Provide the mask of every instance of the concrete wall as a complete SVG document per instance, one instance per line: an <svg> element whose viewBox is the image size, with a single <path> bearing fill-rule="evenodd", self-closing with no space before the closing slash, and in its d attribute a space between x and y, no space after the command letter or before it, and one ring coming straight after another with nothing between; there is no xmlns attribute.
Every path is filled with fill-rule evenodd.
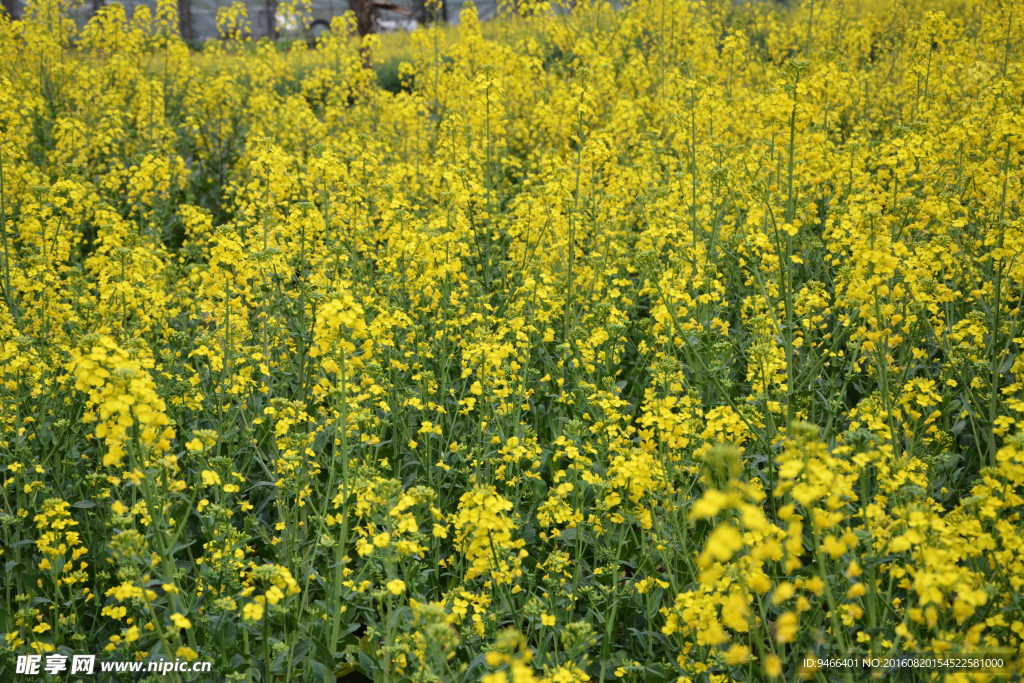
<svg viewBox="0 0 1024 683"><path fill-rule="evenodd" d="M216 15L218 7L231 5L231 0L178 0L182 36L189 40L201 40L218 37L216 26ZM248 8L249 19L254 38L266 36L274 21L267 20L275 14L276 0L243 0ZM313 19L328 21L349 11L349 0L312 0L311 5ZM382 29L415 28L415 22L403 15L384 11L380 16ZM73 10L77 25L83 26L98 8L118 0L85 0L85 6ZM460 11L467 0L444 0L444 15L448 24L458 24ZM481 19L489 19L496 15L498 0L479 0L475 3ZM156 0L120 0L130 17L136 6L145 5L155 12ZM24 0L2 0L4 8L18 19L24 11ZM391 0L397 4L413 7L411 0Z"/></svg>

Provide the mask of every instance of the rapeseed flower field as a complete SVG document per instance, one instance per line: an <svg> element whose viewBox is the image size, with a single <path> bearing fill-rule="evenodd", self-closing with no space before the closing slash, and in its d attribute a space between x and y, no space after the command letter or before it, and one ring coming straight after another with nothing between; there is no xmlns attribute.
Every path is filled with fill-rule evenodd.
<svg viewBox="0 0 1024 683"><path fill-rule="evenodd" d="M636 0L619 7L583 0L569 10L533 0L504 5L498 22L483 28L468 4L457 28L425 27L402 39L398 87L382 88L374 69L390 60L388 36L353 37L353 17L339 18L314 48L250 40L245 5L224 8L217 21L224 38L193 52L177 35L176 3L160 0L156 12L108 4L79 31L66 0L31 0L19 21L0 15L0 491L0 680L33 680L15 671L17 657L95 653L124 660L212 661L211 673L171 672L169 680L324 683L351 674L382 682L530 683L863 680L890 670L859 668L861 658L985 656L1011 662L1024 652L1024 361L1023 357L1024 3L1012 1L821 0L787 4ZM903 670L906 680L988 681L990 669ZM98 673L82 680L165 680L165 676ZM830 669L815 660L854 658L858 667ZM79 680L65 671L36 680Z"/></svg>

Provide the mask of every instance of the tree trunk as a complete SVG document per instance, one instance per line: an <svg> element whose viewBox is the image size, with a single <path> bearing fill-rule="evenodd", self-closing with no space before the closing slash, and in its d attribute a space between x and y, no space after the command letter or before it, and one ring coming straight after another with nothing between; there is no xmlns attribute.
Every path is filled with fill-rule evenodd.
<svg viewBox="0 0 1024 683"><path fill-rule="evenodd" d="M412 15L408 8L387 0L349 0L350 9L354 12L357 18L357 29L360 37L375 32L377 13L383 11L389 11L408 16ZM414 0L414 2L422 2L422 0Z"/></svg>
<svg viewBox="0 0 1024 683"><path fill-rule="evenodd" d="M360 37L374 33L374 6L372 0L349 0L350 9L355 13L357 20L357 30Z"/></svg>
<svg viewBox="0 0 1024 683"><path fill-rule="evenodd" d="M412 14L414 18L419 26L425 26L430 23L431 17L426 5L426 0L413 0Z"/></svg>
<svg viewBox="0 0 1024 683"><path fill-rule="evenodd" d="M183 39L190 40L194 38L193 34L191 12L191 0L178 0L179 28L179 33Z"/></svg>
<svg viewBox="0 0 1024 683"><path fill-rule="evenodd" d="M276 0L265 0L266 21L267 37L274 41L277 35L276 24Z"/></svg>

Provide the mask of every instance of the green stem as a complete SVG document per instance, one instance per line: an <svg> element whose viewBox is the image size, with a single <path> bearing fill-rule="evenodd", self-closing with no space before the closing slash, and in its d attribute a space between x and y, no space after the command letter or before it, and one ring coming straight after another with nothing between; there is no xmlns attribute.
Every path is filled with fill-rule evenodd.
<svg viewBox="0 0 1024 683"><path fill-rule="evenodd" d="M14 299L10 279L9 250L6 225L6 210L5 179L3 169L2 145L0 145L0 234L2 238L4 262L4 295L8 308L16 324L20 327L18 319L17 311L14 304Z"/></svg>

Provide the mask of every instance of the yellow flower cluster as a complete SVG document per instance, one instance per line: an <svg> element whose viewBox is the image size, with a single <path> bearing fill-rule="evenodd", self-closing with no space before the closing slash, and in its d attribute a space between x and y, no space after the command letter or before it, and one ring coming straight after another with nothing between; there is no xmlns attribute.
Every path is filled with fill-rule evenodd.
<svg viewBox="0 0 1024 683"><path fill-rule="evenodd" d="M465 577L470 580L485 574L492 576L497 583L510 583L523 573L519 568L519 560L528 553L521 549L518 554L512 554L513 550L520 549L526 544L522 539L513 541L512 536L515 526L506 513L513 508L513 504L498 494L495 488L491 486L464 493L461 497L452 523L456 531L455 544L470 565Z"/></svg>
<svg viewBox="0 0 1024 683"><path fill-rule="evenodd" d="M136 456L144 459L171 449L170 439L174 438L174 429L170 425L164 401L159 395L148 369L154 367L151 359L134 359L109 337L102 337L90 348L73 351L71 362L75 377L75 389L88 393L87 412L83 421L98 421L95 431L96 438L104 440L107 450L102 459L103 466L108 467L120 465L131 439L130 433L136 435L144 451Z"/></svg>

